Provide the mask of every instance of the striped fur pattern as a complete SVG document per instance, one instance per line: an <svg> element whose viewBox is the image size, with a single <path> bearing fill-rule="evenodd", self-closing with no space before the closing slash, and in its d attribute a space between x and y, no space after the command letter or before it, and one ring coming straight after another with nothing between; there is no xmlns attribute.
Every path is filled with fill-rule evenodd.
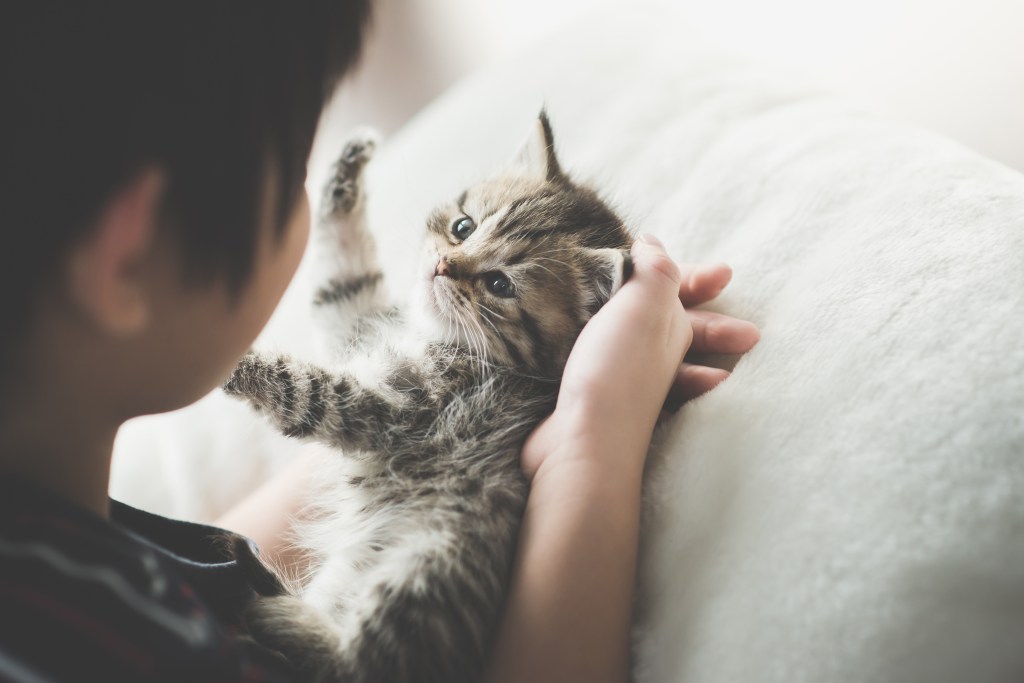
<svg viewBox="0 0 1024 683"><path fill-rule="evenodd" d="M564 359L585 322L630 275L628 249L632 239L622 222L593 192L570 181L555 156L550 125L543 111L529 142L509 173L471 188L429 216L419 285L412 304L401 311L387 301L372 239L365 222L361 171L375 149L372 138L360 135L346 146L323 196L316 229L322 261L329 270L313 304L339 349L336 366L318 367L281 356L246 355L224 388L245 398L288 436L320 441L344 454L323 473L324 489L317 497L318 518L302 539L318 558L307 582L288 594L258 599L247 618L252 636L282 653L310 681L466 682L479 680L501 610L528 486L520 471L517 452L531 429L553 408Z"/></svg>

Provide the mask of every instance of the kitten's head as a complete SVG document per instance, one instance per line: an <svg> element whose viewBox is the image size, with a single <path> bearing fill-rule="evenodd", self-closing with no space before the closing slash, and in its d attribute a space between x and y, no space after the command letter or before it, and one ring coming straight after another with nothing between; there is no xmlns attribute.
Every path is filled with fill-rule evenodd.
<svg viewBox="0 0 1024 683"><path fill-rule="evenodd" d="M558 376L574 341L585 323L628 278L632 266L628 252L633 239L621 220L593 191L573 183L562 170L556 156L550 124L543 110L531 135L512 168L499 177L467 189L454 202L436 209L428 220L418 293L421 306L441 337L487 357L490 361L546 376Z"/></svg>

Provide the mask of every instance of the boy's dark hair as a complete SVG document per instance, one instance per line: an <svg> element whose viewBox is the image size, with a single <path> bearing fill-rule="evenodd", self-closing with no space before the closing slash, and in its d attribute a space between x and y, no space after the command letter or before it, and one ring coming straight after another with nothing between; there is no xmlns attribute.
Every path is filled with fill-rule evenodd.
<svg viewBox="0 0 1024 683"><path fill-rule="evenodd" d="M210 0L194 3L183 2L14 0L0 8L0 222L0 309L4 318L0 355L30 314L33 294L70 247L87 232L105 201L140 169L151 164L165 169L167 184L160 222L180 243L191 278L203 280L222 275L235 288L245 281L252 263L259 213L268 177L276 181L277 222L281 226L302 189L309 149L321 109L340 77L356 60L370 0Z"/></svg>

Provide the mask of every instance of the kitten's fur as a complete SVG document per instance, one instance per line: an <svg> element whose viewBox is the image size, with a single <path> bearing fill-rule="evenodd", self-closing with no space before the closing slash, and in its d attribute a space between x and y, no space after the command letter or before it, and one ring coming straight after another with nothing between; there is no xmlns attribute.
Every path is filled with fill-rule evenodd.
<svg viewBox="0 0 1024 683"><path fill-rule="evenodd" d="M503 176L470 189L429 216L420 279L410 321L387 303L372 237L366 229L362 171L374 148L371 138L358 138L348 143L321 198L316 237L332 276L316 295L315 307L342 350L337 367L317 367L282 357L246 356L224 388L246 398L288 435L316 440L343 451L349 468L334 492L321 501L323 516L305 540L318 556L317 568L301 594L258 599L247 618L254 638L282 652L311 681L478 681L501 610L528 486L519 468L518 452L529 431L553 408L565 359L583 325L630 274L630 235L620 219L591 191L571 182L557 162L548 118L541 112L535 131L514 168ZM462 241L454 233L464 216L473 219L476 229Z"/></svg>

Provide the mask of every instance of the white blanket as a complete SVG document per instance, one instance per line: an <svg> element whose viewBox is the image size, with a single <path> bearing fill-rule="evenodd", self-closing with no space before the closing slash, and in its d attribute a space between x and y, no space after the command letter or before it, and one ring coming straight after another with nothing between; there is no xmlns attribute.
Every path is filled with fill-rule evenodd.
<svg viewBox="0 0 1024 683"><path fill-rule="evenodd" d="M444 96L383 148L369 173L370 211L397 295L408 285L418 237L428 208L505 162L543 101L549 109L562 161L609 196L638 229L660 235L681 261L728 261L737 272L733 284L712 308L759 323L763 339L722 386L687 406L660 431L648 474L636 647L637 678L651 682L802 681L1020 681L1024 670L1024 177L937 136L877 120L836 98L777 74L716 56L695 44L675 17L635 10L600 16L556 35L514 61L489 67ZM150 463L130 446L195 418L191 413L221 414L220 398L210 406L132 428L119 450L114 492L134 502L185 516L209 516L280 456L210 457L202 440L237 428L215 419L175 463L204 463L207 474L184 475L177 501L142 487L141 473ZM280 324L268 336L290 348L302 341L280 331L297 326ZM291 299L304 309L302 284Z"/></svg>

